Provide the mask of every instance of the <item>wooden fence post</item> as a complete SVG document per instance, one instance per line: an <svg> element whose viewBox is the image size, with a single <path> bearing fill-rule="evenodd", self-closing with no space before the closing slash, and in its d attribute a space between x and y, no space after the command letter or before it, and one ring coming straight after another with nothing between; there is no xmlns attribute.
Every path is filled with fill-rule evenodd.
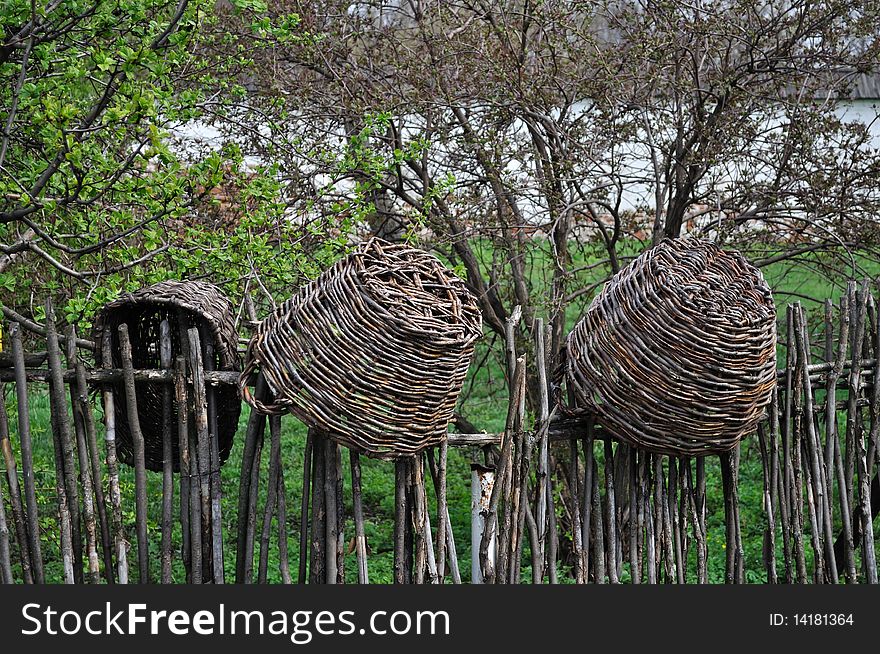
<svg viewBox="0 0 880 654"><path fill-rule="evenodd" d="M135 475L135 483L136 531L138 550L139 584L150 583L150 566L149 545L147 527L148 511L144 437L140 427L137 399L133 370L131 345L127 325L123 323L118 327L118 331L123 372L129 430L131 434Z"/></svg>
<svg viewBox="0 0 880 654"><path fill-rule="evenodd" d="M472 474L471 479L471 549L472 555L471 584L484 584L484 568L494 569L495 565L497 536L493 531L487 535L487 517L489 513L491 499L496 481L495 470L474 463L471 467ZM486 543L485 550L485 557L483 557L483 543Z"/></svg>

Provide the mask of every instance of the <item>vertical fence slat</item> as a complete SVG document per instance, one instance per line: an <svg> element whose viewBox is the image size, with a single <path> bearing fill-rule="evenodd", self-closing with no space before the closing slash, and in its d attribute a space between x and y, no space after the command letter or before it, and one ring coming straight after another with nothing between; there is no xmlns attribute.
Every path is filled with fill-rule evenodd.
<svg viewBox="0 0 880 654"><path fill-rule="evenodd" d="M395 462L395 500L394 537L394 556L393 560L394 580L395 584L403 584L408 583L406 571L405 538L405 525L407 518L407 499L406 495L407 461L403 458L398 458Z"/></svg>
<svg viewBox="0 0 880 654"><path fill-rule="evenodd" d="M160 550L161 554L161 583L166 584L172 583L172 541L173 491L174 481L173 477L172 414L172 385L164 384L162 390L162 444L163 460L161 538ZM172 343L169 323L167 319L160 322L160 365L163 370L170 371L172 367ZM185 410L183 405L180 409Z"/></svg>
<svg viewBox="0 0 880 654"><path fill-rule="evenodd" d="M799 370L802 377L800 386L803 396L802 405L803 412L800 416L802 456L806 461L804 472L808 510L811 528L810 536L814 554L814 577L817 583L825 583L828 575L822 536L825 530L825 523L823 503L824 495L821 485L816 443L817 439L813 413L814 400L808 367L811 361L805 316L801 304L797 303L794 308L795 314L795 341L800 362Z"/></svg>
<svg viewBox="0 0 880 654"><path fill-rule="evenodd" d="M608 543L607 551L608 561L607 569L610 583L615 584L619 583L618 566L618 549L620 545L619 531L617 525L617 518L616 497L614 479L614 462L615 456L612 441L607 438L604 442L605 490L605 512L606 536Z"/></svg>
<svg viewBox="0 0 880 654"><path fill-rule="evenodd" d="M272 415L269 419L270 441L269 475L266 499L263 516L260 543L260 555L258 569L258 583L263 584L267 583L269 550L271 533L272 521L277 506L278 492L278 479L281 467L280 424L280 416Z"/></svg>
<svg viewBox="0 0 880 654"><path fill-rule="evenodd" d="M427 536L425 529L425 517L426 509L424 501L424 480L420 473L421 463L421 455L416 455L409 460L409 482L412 489L413 505L410 519L413 526L414 544L413 577L413 584L424 584L428 565Z"/></svg>
<svg viewBox="0 0 880 654"><path fill-rule="evenodd" d="M26 516L28 524L28 537L34 581L40 584L45 583L45 579L39 526L38 507L36 497L32 444L30 426L28 392L26 377L24 354L19 325L12 322L9 333L13 359L17 405L17 420L22 462L22 471L25 494Z"/></svg>
<svg viewBox="0 0 880 654"><path fill-rule="evenodd" d="M248 543L253 541L253 531L254 525L248 513L252 486L258 484L258 479L252 477L252 471L258 456L258 443L261 439L265 428L266 416L252 408L245 433L239 477L239 490L237 516L239 515L236 551L236 583L251 583L246 572L252 564L247 562ZM259 373L255 381L254 397L261 402L266 402L268 391L268 386L263 375Z"/></svg>
<svg viewBox="0 0 880 654"><path fill-rule="evenodd" d="M592 419L588 419L586 427L586 434L583 440L584 460L584 471L580 507L581 515L580 521L581 527L581 546L583 550L583 562L585 582L589 580L591 561L593 549L591 540L595 537L592 532L593 502L592 490L593 486L592 482L594 471L594 427ZM592 561L593 568L595 569L595 561ZM597 580L596 583L604 583Z"/></svg>
<svg viewBox="0 0 880 654"><path fill-rule="evenodd" d="M762 463L762 474L763 488L762 503L766 521L762 554L767 574L767 584L776 584L778 580L776 570L776 522L772 498L772 475L770 469L770 451L766 431L763 424L758 424L758 437Z"/></svg>
<svg viewBox="0 0 880 654"><path fill-rule="evenodd" d="M56 477L56 496L60 523L62 558L65 583L70 584L82 582L81 545L79 528L78 491L73 460L73 454L64 388L59 341L55 325L54 309L51 300L47 298L45 307L46 311L46 331L49 374L50 418L53 436Z"/></svg>
<svg viewBox="0 0 880 654"><path fill-rule="evenodd" d="M631 583L640 584L640 559L638 542L640 529L638 518L639 509L638 494L638 479L637 448L628 447L626 453L628 496L628 545Z"/></svg>
<svg viewBox="0 0 880 654"><path fill-rule="evenodd" d="M0 449L3 455L9 492L15 532L15 539L18 547L19 561L22 572L22 579L25 584L32 584L34 581L31 562L31 555L26 524L27 518L25 513L15 457L11 443L8 418L5 401L5 387L0 384Z"/></svg>
<svg viewBox="0 0 880 654"><path fill-rule="evenodd" d="M591 486L589 490L591 505L591 516L593 527L592 541L593 549L593 559L594 583L603 585L606 581L606 555L601 497L600 497L598 466L594 456L591 460ZM582 584L586 582L585 576ZM589 491L585 488L584 493Z"/></svg>
<svg viewBox="0 0 880 654"><path fill-rule="evenodd" d="M134 377L131 345L127 324L122 323L118 328L129 431L131 435L135 478L136 535L138 547L139 584L150 583L150 562L148 532L148 508L144 437L140 426L135 382Z"/></svg>
<svg viewBox="0 0 880 654"><path fill-rule="evenodd" d="M472 464L471 469L471 549L472 553L471 584L484 584L484 572L490 565L494 566L497 539L495 533L487 533L487 519L493 491L496 484L496 477L495 470L478 464ZM487 543L485 559L479 554L484 542Z"/></svg>
<svg viewBox="0 0 880 654"><path fill-rule="evenodd" d="M111 508L111 520L114 537L114 548L116 556L117 579L120 584L128 584L127 540L122 519L121 500L116 442L115 400L113 386L107 385L103 388L106 458L109 481L109 489ZM103 334L104 341L102 347L102 368L109 369L113 368L111 347L112 341L112 333L108 330Z"/></svg>
<svg viewBox="0 0 880 654"><path fill-rule="evenodd" d="M76 330L71 325L68 331L66 354L68 368L77 371L77 379L70 384L71 405L73 410L77 452L83 497L83 513L86 541L86 548L90 583L97 584L100 580L100 568L97 547L97 527L95 509L94 483L87 443L87 422L90 422L90 413L88 409L88 398L83 396L78 387L80 364L77 357Z"/></svg>
<svg viewBox="0 0 880 654"><path fill-rule="evenodd" d="M212 550L212 563L215 583L225 583L225 573L222 528L222 496L219 445L218 413L216 388L212 385L204 385L207 415L209 451L209 475L211 518ZM202 371L212 371L216 369L213 337L206 324L202 323L198 329L199 337L204 353L202 361Z"/></svg>
<svg viewBox="0 0 880 654"><path fill-rule="evenodd" d="M309 509L310 489L314 441L313 430L309 429L307 433L303 463L302 489L299 542L298 583L305 584L307 580L309 530Z"/></svg>
<svg viewBox="0 0 880 654"><path fill-rule="evenodd" d="M213 474L212 465L213 461L206 389L204 381L204 367L200 337L198 327L188 329L190 367L193 390L193 407L198 453L201 518L202 522L202 548L203 566L210 564L210 577L216 585L224 583L224 573L222 564L222 542L222 525L219 521L219 488L211 482Z"/></svg>
<svg viewBox="0 0 880 654"><path fill-rule="evenodd" d="M362 477L359 453L353 449L349 451L352 483L352 497L353 515L355 526L355 545L358 575L358 584L369 584L367 556L367 546L365 533L361 481Z"/></svg>
<svg viewBox="0 0 880 654"><path fill-rule="evenodd" d="M683 559L683 541L681 531L681 525L678 510L678 475L677 462L675 456L669 456L668 461L668 477L666 495L671 527L671 541L675 566L675 581L680 584L684 583L685 566Z"/></svg>
<svg viewBox="0 0 880 654"><path fill-rule="evenodd" d="M0 584L13 584L14 580L11 563L9 530L6 516L4 492L2 484L0 484ZM0 401L4 400L1 394L0 396Z"/></svg>
<svg viewBox="0 0 880 654"><path fill-rule="evenodd" d="M309 575L310 584L320 584L325 582L325 535L326 529L325 496L323 483L325 472L325 450L324 437L316 430L312 430L312 477L311 512L311 541Z"/></svg>
<svg viewBox="0 0 880 654"><path fill-rule="evenodd" d="M191 489L189 439L189 403L186 379L186 359L182 354L175 357L173 382L175 401L178 408L177 415L177 435L179 466L179 482L180 490L179 509L181 529L181 556L186 573L186 579L188 583L193 583L192 546L191 544L192 530L190 522L191 514Z"/></svg>
<svg viewBox="0 0 880 654"><path fill-rule="evenodd" d="M279 570L282 579L282 583L288 585L292 583L292 579L290 570L288 540L287 503L286 487L284 477L284 467L280 465L278 473L278 480L277 497L278 507L277 512L278 534L279 566Z"/></svg>
<svg viewBox="0 0 880 654"><path fill-rule="evenodd" d="M345 522L344 489L344 478L342 464L341 447L334 442L332 450L335 469L334 474L334 479L336 486L335 492L336 506L336 554L337 558L336 569L337 573L336 584L345 584Z"/></svg>
<svg viewBox="0 0 880 654"><path fill-rule="evenodd" d="M452 530L447 501L442 512L438 509L438 520L445 522L445 538L446 558L448 562L449 572L452 578L454 584L461 584L461 580L454 537ZM430 449L427 454L429 465L429 471L431 475L435 490L435 494L439 496L441 492L440 487L440 472L439 467L434 460L432 451ZM444 442L441 446L441 452L447 444Z"/></svg>
<svg viewBox="0 0 880 654"><path fill-rule="evenodd" d="M337 472L336 461L337 445L329 438L323 438L325 471L323 480L324 504L326 518L325 535L325 584L337 584L338 557L337 482Z"/></svg>
<svg viewBox="0 0 880 654"><path fill-rule="evenodd" d="M105 580L110 584L114 583L113 545L110 522L103 485L103 473L96 426L92 403L90 400L85 367L78 358L75 362L76 387L77 397L84 421L86 433L86 446L88 451L87 466L90 471L92 487L94 493L98 522L100 530ZM75 342L76 332L72 329L71 334Z"/></svg>
<svg viewBox="0 0 880 654"><path fill-rule="evenodd" d="M541 583L543 579L547 541L547 521L549 486L549 428L550 404L545 341L545 330L543 318L536 318L534 330L535 352L535 364L537 368L539 403L536 427L538 431L538 456L535 479L536 486L535 515L538 541L534 546L537 550L533 558L537 567L533 574L534 583Z"/></svg>

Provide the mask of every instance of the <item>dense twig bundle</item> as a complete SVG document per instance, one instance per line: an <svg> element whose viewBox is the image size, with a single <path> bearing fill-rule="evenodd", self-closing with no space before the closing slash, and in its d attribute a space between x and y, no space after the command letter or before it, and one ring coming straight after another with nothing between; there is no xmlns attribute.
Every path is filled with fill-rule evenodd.
<svg viewBox="0 0 880 654"><path fill-rule="evenodd" d="M463 282L445 268L437 258L421 250L373 239L307 284L259 325L248 347L241 387L246 401L265 413L292 412L308 424L343 444L380 459L410 455L442 441L469 364L475 342L481 332L481 320L476 301ZM274 404L267 405L252 397L245 382L258 367L263 373L275 397Z"/></svg>
<svg viewBox="0 0 880 654"><path fill-rule="evenodd" d="M696 239L667 240L640 256L610 280L569 335L567 343L566 380L575 397L578 409L594 412L599 423L619 439L655 452L676 455L700 455L731 450L742 437L754 432L775 384L776 342L776 316L771 292L760 272L738 254L724 252L710 242Z"/></svg>
<svg viewBox="0 0 880 654"><path fill-rule="evenodd" d="M196 326L202 333L203 349L213 349L213 361L204 361L208 369L236 371L239 367L233 307L223 293L213 285L204 282L168 280L126 295L105 306L96 318L95 327L96 361L101 362L106 332L110 340L113 367L122 366L117 327L124 323L128 325L132 349L132 362L135 369L160 369L160 325L164 319L169 322L173 357L188 352L187 330ZM163 417L163 384L138 380L136 387L139 420L145 443L145 465L150 470L161 471L163 459L162 425ZM237 390L231 386L221 386L216 389L219 452L221 464L228 456L237 427L241 408ZM132 438L124 401L116 405L117 446L119 459L130 466L133 460ZM174 471L179 471L178 445L175 441L173 448ZM177 403L173 402L172 419L177 420ZM120 382L116 391L119 398L125 395Z"/></svg>

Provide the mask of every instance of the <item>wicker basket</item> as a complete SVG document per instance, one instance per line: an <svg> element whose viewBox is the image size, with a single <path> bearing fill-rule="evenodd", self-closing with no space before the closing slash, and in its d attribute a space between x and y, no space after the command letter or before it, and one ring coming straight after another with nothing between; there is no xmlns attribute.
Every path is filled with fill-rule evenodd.
<svg viewBox="0 0 880 654"><path fill-rule="evenodd" d="M770 290L760 272L737 253L726 253L710 242L696 239L667 240L640 256L607 283L567 338L565 369L566 383L576 402L574 409L593 413L598 423L620 440L654 452L673 455L703 455L731 450L743 436L753 433L770 398L775 381L776 355L776 313Z"/></svg>
<svg viewBox="0 0 880 654"><path fill-rule="evenodd" d="M182 353L180 336L192 327L199 327L202 334L208 333L212 337L214 354L214 370L235 371L240 369L237 348L237 340L231 303L215 286L203 282L171 280L159 283L123 296L103 308L96 318L94 333L96 362L102 362L103 335L106 329L110 332L113 367L121 367L117 327L127 322L132 348L132 361L135 369L159 369L159 335L161 321L168 320L171 333L173 357ZM146 468L161 472L163 464L162 429L163 413L163 384L137 380L136 385L139 420L145 443ZM221 465L229 456L241 409L241 403L236 386L218 386L215 392L217 411L218 441ZM133 466L132 439L124 400L115 403L118 454L120 461ZM177 437L172 439L174 471L180 470ZM124 385L120 382L113 387L118 397L124 398ZM173 400L171 425L176 425L178 408ZM190 429L194 430L194 421L190 419Z"/></svg>
<svg viewBox="0 0 880 654"><path fill-rule="evenodd" d="M412 455L443 440L471 359L475 341L481 335L481 318L475 299L460 280L431 255L415 248L372 239L302 288L259 325L248 347L240 388L246 401L264 413L292 412L309 425L342 444L379 459ZM275 398L272 404L265 404L252 397L245 383L257 369L262 371Z"/></svg>

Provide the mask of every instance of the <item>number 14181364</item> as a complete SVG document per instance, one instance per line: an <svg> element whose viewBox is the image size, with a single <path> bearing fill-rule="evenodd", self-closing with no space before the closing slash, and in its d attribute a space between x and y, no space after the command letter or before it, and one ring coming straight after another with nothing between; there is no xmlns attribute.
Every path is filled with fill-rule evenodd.
<svg viewBox="0 0 880 654"><path fill-rule="evenodd" d="M790 615L786 615L781 613L772 613L770 616L770 626L777 627L794 626L798 627L823 626L833 627L840 626L852 626L854 623L854 618L852 613L795 613Z"/></svg>

